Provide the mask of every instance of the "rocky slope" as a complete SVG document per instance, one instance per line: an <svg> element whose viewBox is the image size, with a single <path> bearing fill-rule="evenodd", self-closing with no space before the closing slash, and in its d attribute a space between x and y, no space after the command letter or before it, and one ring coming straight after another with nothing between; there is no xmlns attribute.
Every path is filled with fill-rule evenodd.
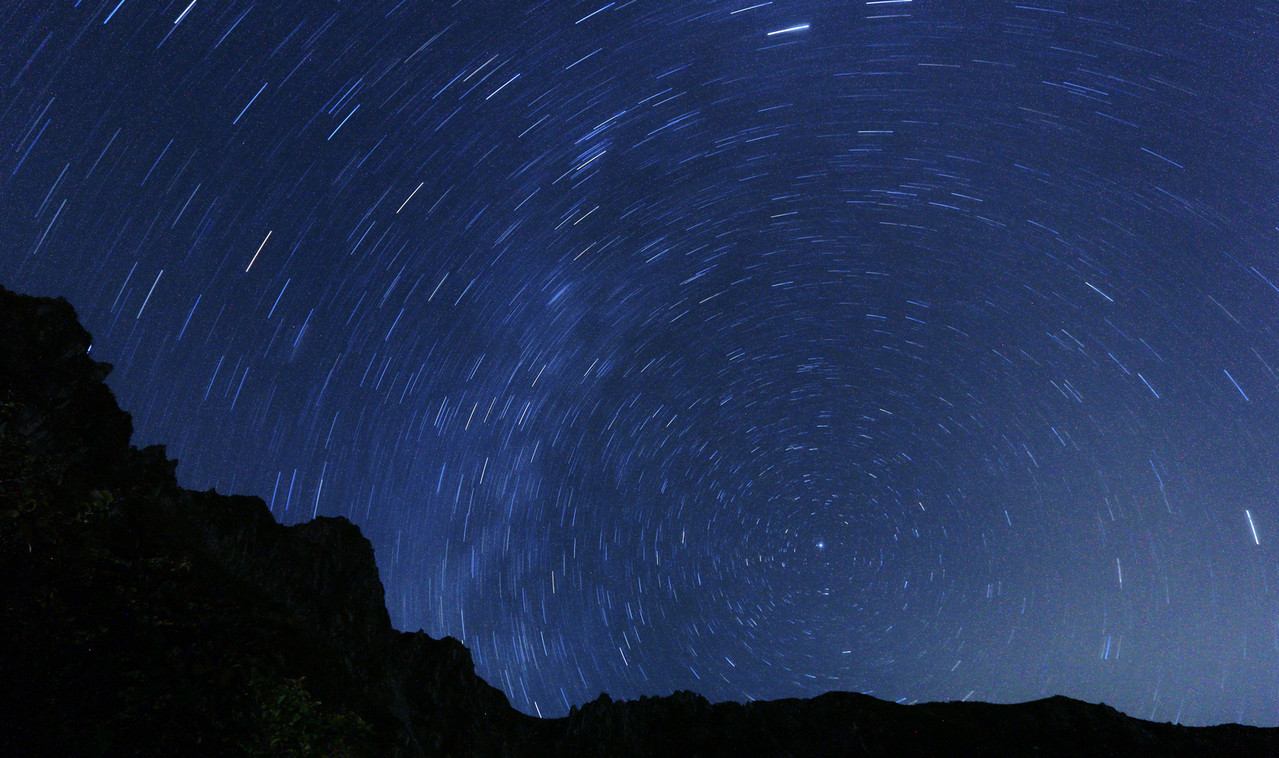
<svg viewBox="0 0 1279 758"><path fill-rule="evenodd" d="M1188 728L1131 719L1107 707L1058 698L1019 705L956 703L901 706L861 695L834 693L808 700L712 704L692 692L619 704L604 696L561 719L540 720L514 711L503 694L476 676L469 652L457 641L392 629L370 544L345 518L323 518L288 528L275 523L261 499L181 490L162 448L131 448L132 424L102 381L110 368L87 357L90 339L65 301L17 295L0 287L0 755L527 756L1074 755L1279 755L1279 730L1234 726Z"/></svg>

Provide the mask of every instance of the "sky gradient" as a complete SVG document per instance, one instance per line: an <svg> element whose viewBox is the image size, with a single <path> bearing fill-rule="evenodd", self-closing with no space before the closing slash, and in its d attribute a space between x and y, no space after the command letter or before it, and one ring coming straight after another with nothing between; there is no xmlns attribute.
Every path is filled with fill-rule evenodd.
<svg viewBox="0 0 1279 758"><path fill-rule="evenodd" d="M808 696L840 688L905 702L963 698L1008 702L1062 693L1161 721L1279 725L1279 8L1269 3L855 2L442 2L10 0L0 13L0 282L19 291L68 297L91 332L140 444L166 443L185 487L260 495L282 523L343 514L372 539L396 627L463 639L482 674L524 712L552 716L607 691L617 699L691 688L715 700Z"/></svg>

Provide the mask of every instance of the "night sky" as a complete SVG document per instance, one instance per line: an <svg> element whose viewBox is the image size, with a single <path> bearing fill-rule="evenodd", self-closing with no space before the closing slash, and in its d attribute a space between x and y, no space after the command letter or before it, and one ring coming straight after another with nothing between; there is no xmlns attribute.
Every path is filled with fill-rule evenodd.
<svg viewBox="0 0 1279 758"><path fill-rule="evenodd" d="M887 699L1022 701L1061 692L1157 720L1279 724L1279 65L1279 7L1271 2L774 2L309 0L7 0L0 5L0 283L28 293L67 296L97 340L92 355L116 366L109 383L134 417L137 444L166 443L184 487L260 495L282 523L346 515L373 541L395 626L463 639L482 674L524 712L553 716L606 691L618 699L693 689L715 700L767 699L855 689Z"/></svg>

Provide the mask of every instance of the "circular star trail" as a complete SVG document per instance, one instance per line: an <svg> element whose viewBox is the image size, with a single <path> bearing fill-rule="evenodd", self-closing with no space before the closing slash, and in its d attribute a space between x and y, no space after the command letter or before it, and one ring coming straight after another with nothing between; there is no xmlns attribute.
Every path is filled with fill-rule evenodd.
<svg viewBox="0 0 1279 758"><path fill-rule="evenodd" d="M1059 693L1112 704L1135 716L1192 723L1279 721L1276 541L1279 536L1279 200L1279 13L1265 4L1160 2L1089 8L1052 2L465 2L17 1L0 9L0 280L17 290L66 296L79 309L142 443L167 443L184 486L260 495L283 523L343 514L371 537L396 627L463 639L484 676L525 712L556 716L604 691L622 699L689 688L716 700L807 696L842 688L889 698L1018 701Z"/></svg>

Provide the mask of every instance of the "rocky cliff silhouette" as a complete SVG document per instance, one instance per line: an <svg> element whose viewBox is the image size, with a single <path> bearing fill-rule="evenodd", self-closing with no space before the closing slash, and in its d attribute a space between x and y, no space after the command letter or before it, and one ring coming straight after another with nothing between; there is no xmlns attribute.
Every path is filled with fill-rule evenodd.
<svg viewBox="0 0 1279 758"><path fill-rule="evenodd" d="M110 368L89 358L90 339L66 301L20 295L0 289L0 755L373 756L667 756L1152 755L1279 755L1279 730L1233 725L1192 728L1136 720L1109 708L1059 697L1018 705L947 703L903 706L856 694L833 693L807 700L712 704L693 692L617 703L605 695L559 719L537 719L513 710L504 694L477 677L468 649L456 640L395 631L390 623L371 545L350 521L327 517L287 528L275 522L261 499L180 489L162 447L131 448L132 423L103 382Z"/></svg>

